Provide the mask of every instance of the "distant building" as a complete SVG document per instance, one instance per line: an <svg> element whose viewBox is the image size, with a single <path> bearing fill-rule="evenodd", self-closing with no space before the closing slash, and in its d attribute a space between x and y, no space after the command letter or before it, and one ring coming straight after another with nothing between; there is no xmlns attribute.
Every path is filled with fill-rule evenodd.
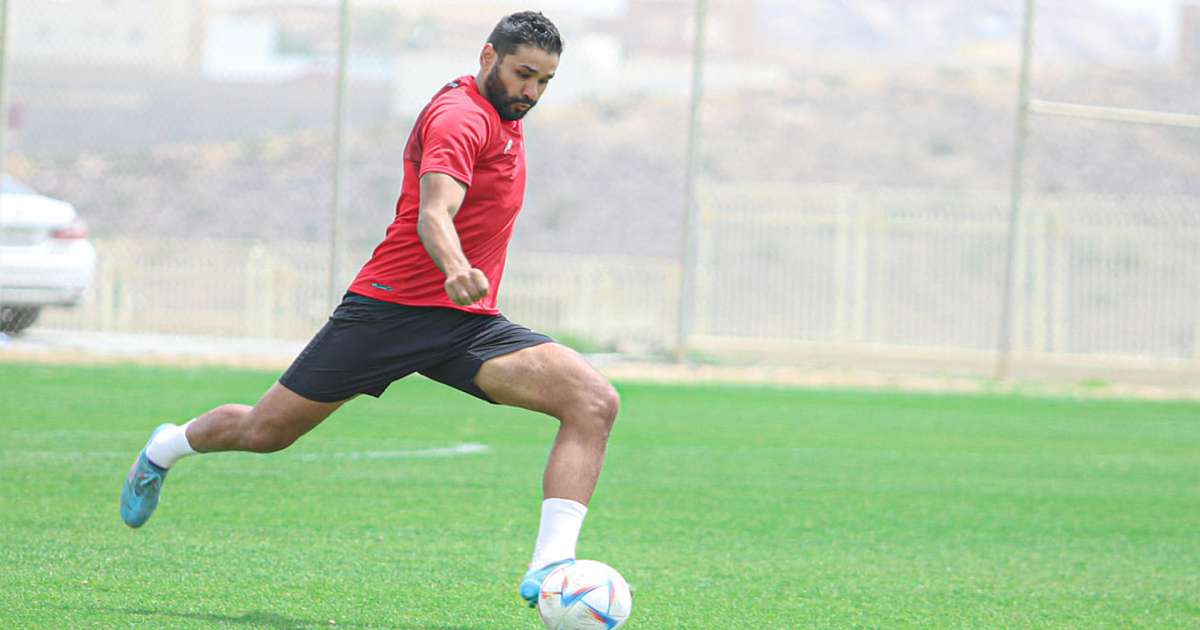
<svg viewBox="0 0 1200 630"><path fill-rule="evenodd" d="M1185 4L1180 7L1179 59L1181 63L1192 68L1200 69L1200 4Z"/></svg>
<svg viewBox="0 0 1200 630"><path fill-rule="evenodd" d="M205 4L203 0L29 0L9 1L9 55L14 62L84 67L111 67L173 72L189 70L199 67L203 45Z"/></svg>

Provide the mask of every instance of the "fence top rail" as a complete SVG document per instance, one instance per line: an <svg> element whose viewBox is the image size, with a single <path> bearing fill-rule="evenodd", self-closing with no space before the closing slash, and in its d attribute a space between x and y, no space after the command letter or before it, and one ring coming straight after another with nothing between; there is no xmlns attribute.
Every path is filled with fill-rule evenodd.
<svg viewBox="0 0 1200 630"><path fill-rule="evenodd" d="M924 223L989 225L1003 220L1004 212L989 191L938 189L837 188L824 185L771 182L761 186L738 184L709 186L700 199L703 215L708 220L762 224L839 224L858 221L920 224ZM1127 227L1131 229L1177 229L1191 232L1200 229L1200 195L1174 194L1153 194L1073 193L1033 193L1026 195L1023 205L1029 218L1042 217L1083 225Z"/></svg>
<svg viewBox="0 0 1200 630"><path fill-rule="evenodd" d="M1200 129L1200 115L1089 105L1041 100L1029 101L1029 110L1034 113L1055 116L1159 126L1190 128Z"/></svg>

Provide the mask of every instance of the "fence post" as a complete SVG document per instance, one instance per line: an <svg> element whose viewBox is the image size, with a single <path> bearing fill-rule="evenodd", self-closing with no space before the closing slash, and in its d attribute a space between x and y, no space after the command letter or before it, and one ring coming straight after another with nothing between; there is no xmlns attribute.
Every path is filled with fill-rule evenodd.
<svg viewBox="0 0 1200 630"><path fill-rule="evenodd" d="M1194 311L1193 349L1192 356L1196 369L1200 371L1200 293L1195 297L1196 303Z"/></svg>
<svg viewBox="0 0 1200 630"><path fill-rule="evenodd" d="M115 269L117 256L117 246L112 242L100 259L100 263L96 289L98 317L98 330L105 331L115 331L116 309Z"/></svg>
<svg viewBox="0 0 1200 630"><path fill-rule="evenodd" d="M1054 280L1051 287L1053 297L1051 310L1053 325L1051 350L1055 352L1069 352L1068 340L1067 287L1069 280L1069 256L1067 249L1069 243L1061 212L1050 214L1048 226L1053 252Z"/></svg>
<svg viewBox="0 0 1200 630"><path fill-rule="evenodd" d="M999 337L995 375L997 379L1007 379L1010 366L1013 330L1013 315L1020 248L1020 234L1021 224L1020 215L1023 187L1023 169L1030 111L1029 98L1030 69L1032 55L1035 0L1025 0L1021 63L1011 178L1011 192L1006 271L999 330Z"/></svg>
<svg viewBox="0 0 1200 630"><path fill-rule="evenodd" d="M243 276L243 335L251 337L272 338L274 327L274 315L275 293L273 264L271 256L262 243L256 241L249 248L246 254Z"/></svg>
<svg viewBox="0 0 1200 630"><path fill-rule="evenodd" d="M707 0L695 0L695 37L693 43L691 90L685 171L684 212L684 231L681 254L681 286L675 355L677 360L683 360L693 323L696 296L697 234L699 227L698 209L695 198L695 185L699 139L699 107L703 97L703 69L706 35Z"/></svg>
<svg viewBox="0 0 1200 630"><path fill-rule="evenodd" d="M5 159L7 147L9 121L8 116L7 63L7 35L9 28L9 13L7 0L0 0L0 176L5 172Z"/></svg>
<svg viewBox="0 0 1200 630"><path fill-rule="evenodd" d="M263 338L270 339L275 338L275 323L276 299L277 295L276 268L274 264L274 257L268 252L263 249L260 261L261 268L259 275L262 281L260 285L262 293L261 300L261 310L260 314L262 325L260 332Z"/></svg>
<svg viewBox="0 0 1200 630"><path fill-rule="evenodd" d="M1047 350L1047 272L1047 225L1045 213L1040 208L1031 215L1032 261L1031 267L1032 295L1030 301L1030 346L1032 351L1041 353Z"/></svg>
<svg viewBox="0 0 1200 630"><path fill-rule="evenodd" d="M330 210L330 226L328 296L330 309L334 307L340 302L339 288L341 280L339 271L341 254L340 233L340 218L343 194L344 167L343 144L345 120L347 76L347 62L350 32L350 0L340 0L336 88L335 93L334 148L332 194Z"/></svg>
<svg viewBox="0 0 1200 630"><path fill-rule="evenodd" d="M833 263L832 280L834 284L834 292L833 333L835 341L845 342L849 336L850 288L853 264L849 262L851 234L853 227L848 211L841 203L841 194L836 195L839 203L835 204L833 226L834 232Z"/></svg>
<svg viewBox="0 0 1200 630"><path fill-rule="evenodd" d="M854 273L854 285L855 289L853 314L853 325L851 333L854 342L862 343L866 341L866 334L868 303L868 292L867 287L869 276L869 243L871 228L871 219L866 208L861 205L857 206L856 239Z"/></svg>
<svg viewBox="0 0 1200 630"><path fill-rule="evenodd" d="M871 292L875 297L877 307L871 312L870 320L870 339L872 343L884 343L886 331L882 305L886 304L885 295L886 289L889 285L887 275L892 266L888 264L888 247L890 224L889 217L886 210L874 210L872 218L873 227L876 234L875 243L875 272Z"/></svg>
<svg viewBox="0 0 1200 630"><path fill-rule="evenodd" d="M0 180L2 180L5 170L5 159L7 147L8 115L7 71L7 35L9 23L8 14L8 0L0 0ZM0 203L4 197L0 193ZM4 299L0 297L0 307Z"/></svg>

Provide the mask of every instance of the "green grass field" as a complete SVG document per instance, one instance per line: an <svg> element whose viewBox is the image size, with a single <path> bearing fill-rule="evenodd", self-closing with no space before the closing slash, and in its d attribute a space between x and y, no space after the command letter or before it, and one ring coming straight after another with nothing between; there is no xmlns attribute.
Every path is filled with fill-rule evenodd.
<svg viewBox="0 0 1200 630"><path fill-rule="evenodd" d="M632 629L833 628L1200 627L1200 404L833 392L710 386L680 387L619 384L624 406L580 544L580 556L607 561L637 587ZM139 531L122 526L117 511L118 488L134 456L158 422L184 420L221 402L253 402L278 374L216 369L0 365L0 628L540 628L536 613L520 606L514 590L534 540L540 500L540 476L555 423L536 414L486 405L435 383L414 379L395 384L382 400L357 399L290 449L273 455L221 454L184 459L171 473L157 515ZM465 443L487 444L488 453L422 457L419 450Z"/></svg>

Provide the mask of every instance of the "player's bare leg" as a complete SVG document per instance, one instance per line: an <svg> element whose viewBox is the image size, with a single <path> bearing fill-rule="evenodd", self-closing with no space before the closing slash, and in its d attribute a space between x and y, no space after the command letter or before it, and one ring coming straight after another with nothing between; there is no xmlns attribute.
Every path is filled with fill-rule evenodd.
<svg viewBox="0 0 1200 630"><path fill-rule="evenodd" d="M544 499L538 537L529 570L521 584L520 593L531 605L535 605L541 582L554 566L574 561L576 541L602 466L609 436L619 408L619 397L610 384L576 352L558 344L543 344L489 360L483 364L474 382L496 402L542 412L557 418L560 425L543 477Z"/></svg>
<svg viewBox="0 0 1200 630"><path fill-rule="evenodd" d="M276 382L255 406L229 404L220 406L181 426L166 424L159 426L135 461L124 484L120 501L122 520L131 527L139 527L147 521L156 508L162 484L169 469L180 458L194 453L237 450L264 453L285 449L326 418L345 402L323 403L305 399Z"/></svg>
<svg viewBox="0 0 1200 630"><path fill-rule="evenodd" d="M198 417L187 425L186 432L187 441L196 452L243 451L267 453L284 449L315 427L347 401L324 403L306 399L277 382L268 391L255 406L229 404L220 406Z"/></svg>
<svg viewBox="0 0 1200 630"><path fill-rule="evenodd" d="M592 496L603 462L609 435L618 411L619 399L613 386L576 352L561 345L548 343L535 346L489 360L483 364L474 382L496 402L541 412L558 418L560 426L543 478L543 490L546 498L564 498L586 505Z"/></svg>

